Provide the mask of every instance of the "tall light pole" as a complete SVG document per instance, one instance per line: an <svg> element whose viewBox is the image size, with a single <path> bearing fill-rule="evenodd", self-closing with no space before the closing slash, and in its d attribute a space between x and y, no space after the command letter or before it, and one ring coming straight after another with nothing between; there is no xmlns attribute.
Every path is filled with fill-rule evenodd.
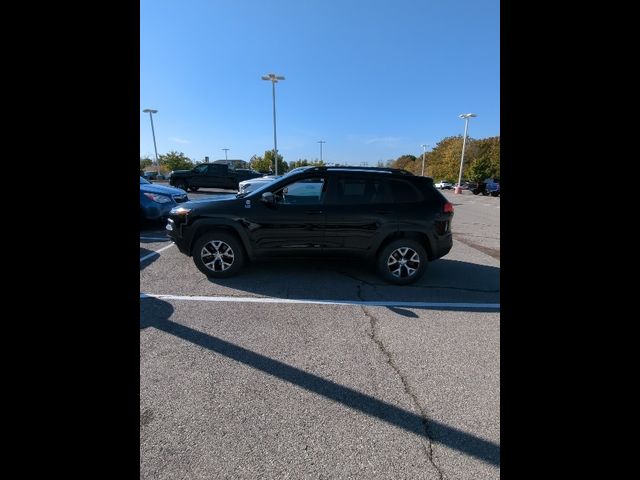
<svg viewBox="0 0 640 480"><path fill-rule="evenodd" d="M455 188L454 193L458 194L462 193L461 183L464 155L466 140L468 125L469 118L476 117L478 116L473 113L463 114L459 115L459 119L460 118L465 120L465 127L464 131L462 151L460 169L458 183Z"/></svg>
<svg viewBox="0 0 640 480"><path fill-rule="evenodd" d="M422 144L423 150L422 168L422 172L421 174L424 178L424 173L425 161L426 147L429 145L427 144Z"/></svg>
<svg viewBox="0 0 640 480"><path fill-rule="evenodd" d="M278 157L277 150L276 124L276 122L275 84L280 80L284 80L286 78L283 76L277 76L272 73L270 73L265 76L261 76L262 80L272 81L273 110L274 141L274 152L275 174L277 177L278 173L278 165L277 161Z"/></svg>
<svg viewBox="0 0 640 480"><path fill-rule="evenodd" d="M160 174L160 170L158 161L158 157L156 143L152 114L158 113L158 110L150 109L146 109L142 111L144 112L142 113L149 113L150 118L151 122L152 134L153 138L155 155L156 165L158 171L158 175Z"/></svg>
<svg viewBox="0 0 640 480"><path fill-rule="evenodd" d="M320 144L320 161L322 164L322 144L327 142L322 140L320 141L316 142Z"/></svg>
<svg viewBox="0 0 640 480"><path fill-rule="evenodd" d="M227 160L227 153L229 149L230 148L223 148L222 150L226 151L225 152L225 160Z"/></svg>

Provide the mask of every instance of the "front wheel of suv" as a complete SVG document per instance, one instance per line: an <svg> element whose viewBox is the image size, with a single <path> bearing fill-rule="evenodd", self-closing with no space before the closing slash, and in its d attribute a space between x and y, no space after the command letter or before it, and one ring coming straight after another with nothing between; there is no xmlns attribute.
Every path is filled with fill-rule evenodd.
<svg viewBox="0 0 640 480"><path fill-rule="evenodd" d="M428 260L426 252L423 246L418 242L412 239L398 239L390 243L380 251L377 261L377 266L380 276L386 281L394 284L403 285L415 282L424 274Z"/></svg>
<svg viewBox="0 0 640 480"><path fill-rule="evenodd" d="M202 273L211 278L223 278L235 275L242 267L245 260L245 256L243 248L239 241L231 234L221 231L211 231L205 233L195 241L193 249L193 259L196 266Z"/></svg>

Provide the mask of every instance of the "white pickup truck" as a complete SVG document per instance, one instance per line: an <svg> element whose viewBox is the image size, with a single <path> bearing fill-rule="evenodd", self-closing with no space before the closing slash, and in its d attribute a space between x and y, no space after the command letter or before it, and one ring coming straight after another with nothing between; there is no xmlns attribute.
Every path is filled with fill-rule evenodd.
<svg viewBox="0 0 640 480"><path fill-rule="evenodd" d="M439 189L451 189L453 188L453 184L445 181L443 180L442 180L439 182L434 184L435 187Z"/></svg>

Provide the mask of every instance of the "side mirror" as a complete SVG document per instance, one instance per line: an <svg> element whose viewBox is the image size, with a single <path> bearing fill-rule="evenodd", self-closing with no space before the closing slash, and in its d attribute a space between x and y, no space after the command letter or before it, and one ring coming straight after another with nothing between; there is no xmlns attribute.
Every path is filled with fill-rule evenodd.
<svg viewBox="0 0 640 480"><path fill-rule="evenodd" d="M271 206L276 206L276 198L272 192L265 192L264 194L263 192L261 199L266 205Z"/></svg>

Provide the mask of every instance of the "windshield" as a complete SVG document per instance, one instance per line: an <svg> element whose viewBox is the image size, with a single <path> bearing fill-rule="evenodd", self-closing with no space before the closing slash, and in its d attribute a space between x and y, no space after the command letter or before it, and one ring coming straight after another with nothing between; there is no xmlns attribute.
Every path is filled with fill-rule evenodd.
<svg viewBox="0 0 640 480"><path fill-rule="evenodd" d="M142 177L140 177L140 184L149 184L151 183Z"/></svg>

